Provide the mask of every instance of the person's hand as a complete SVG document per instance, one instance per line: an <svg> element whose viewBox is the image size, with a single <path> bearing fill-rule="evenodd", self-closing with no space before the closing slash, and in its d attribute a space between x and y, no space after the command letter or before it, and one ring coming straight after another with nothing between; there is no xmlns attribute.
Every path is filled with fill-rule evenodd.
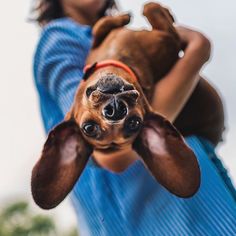
<svg viewBox="0 0 236 236"><path fill-rule="evenodd" d="M209 40L206 36L199 32L189 28L182 26L176 26L176 30L178 33L181 39L182 43L182 47L183 51L186 51L186 49L190 50L190 52L194 52L198 58L202 60L203 63L207 62L209 60L211 53L211 44Z"/></svg>

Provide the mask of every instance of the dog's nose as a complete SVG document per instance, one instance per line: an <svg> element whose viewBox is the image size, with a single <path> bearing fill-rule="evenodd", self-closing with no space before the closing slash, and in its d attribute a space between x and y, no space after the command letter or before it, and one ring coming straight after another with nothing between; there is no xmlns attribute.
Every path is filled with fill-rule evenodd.
<svg viewBox="0 0 236 236"><path fill-rule="evenodd" d="M110 103L105 106L103 110L103 114L106 119L115 121L123 119L127 114L128 113L128 109L126 105L122 100L114 98Z"/></svg>

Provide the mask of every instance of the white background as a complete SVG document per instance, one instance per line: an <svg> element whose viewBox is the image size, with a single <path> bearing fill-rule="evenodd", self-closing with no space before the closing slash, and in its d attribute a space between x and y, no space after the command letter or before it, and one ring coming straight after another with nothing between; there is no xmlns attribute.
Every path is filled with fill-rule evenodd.
<svg viewBox="0 0 236 236"><path fill-rule="evenodd" d="M32 59L34 51L39 35L39 29L33 24L27 22L31 2L28 0L19 0L17 1L6 1L2 2L0 10L0 104L1 111L0 116L0 205L7 201L10 201L20 197L31 199L30 190L30 178L32 166L36 161L39 156L45 137L40 117L37 96L32 77ZM236 118L236 107L234 103L236 99L235 66L236 68L236 4L234 0L219 1L211 0L177 0L166 0L161 2L170 7L177 17L179 23L183 23L201 30L210 38L213 44L213 52L211 62L204 68L204 73L220 92L224 100L227 117L226 125L225 142L218 147L218 151L235 182L236 178ZM144 26L146 23L140 14L142 4L147 1L139 0L119 0L121 9L132 11L134 17L133 22L133 26ZM56 209L43 214L54 214L62 224L61 225L66 227L75 223L75 218L72 209L67 200ZM35 206L35 211L44 212L38 210Z"/></svg>

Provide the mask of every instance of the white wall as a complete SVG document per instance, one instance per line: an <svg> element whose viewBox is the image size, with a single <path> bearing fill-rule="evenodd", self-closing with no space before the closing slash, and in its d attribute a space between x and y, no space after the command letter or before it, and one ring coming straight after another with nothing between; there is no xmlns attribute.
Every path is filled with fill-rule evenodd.
<svg viewBox="0 0 236 236"><path fill-rule="evenodd" d="M30 198L30 176L32 167L38 157L45 139L39 112L37 96L34 86L32 76L32 58L35 46L38 36L37 28L32 24L27 23L27 17L30 7L30 1L24 0L19 1L4 1L0 9L0 79L1 83L0 90L0 108L1 106L0 124L0 202L21 196ZM230 172L231 176L236 180L236 118L236 108L234 104L236 97L235 68L236 56L236 13L235 15L236 3L232 0L227 0L223 2L210 0L187 1L181 0L166 0L161 2L171 7L179 22L199 29L209 36L212 41L214 46L212 60L205 68L204 73L209 79L220 91L225 101L227 112L227 125L228 129L225 136L227 141L219 147L219 153ZM140 0L131 1L120 0L121 7L125 10L131 10L134 14L133 27L141 26L146 24L144 19L140 16L141 5L146 1ZM73 224L75 220L72 210L67 201L50 213L59 216L61 222L65 225Z"/></svg>

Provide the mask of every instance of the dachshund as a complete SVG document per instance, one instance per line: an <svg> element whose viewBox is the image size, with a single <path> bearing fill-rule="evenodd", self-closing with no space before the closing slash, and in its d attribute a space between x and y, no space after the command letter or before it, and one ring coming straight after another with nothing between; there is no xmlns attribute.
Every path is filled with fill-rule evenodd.
<svg viewBox="0 0 236 236"><path fill-rule="evenodd" d="M183 136L194 134L207 138L215 144L219 142L222 133L223 121L223 110L220 98L216 92L205 80L201 79L198 85L173 125L164 117L153 110L149 103L152 97L154 84L163 78L179 58L179 53L182 48L182 43L173 25L174 19L168 10L157 3L149 3L145 5L143 14L151 24L152 30L133 31L124 27L130 20L130 15L107 16L99 20L93 28L94 39L92 48L86 62L83 79L78 88L73 104L64 121L52 129L44 146L41 157L34 167L32 173L31 187L34 200L41 208L48 209L55 207L67 196L82 173L94 151L98 151L104 155L109 155L120 150L131 148L140 156L145 166L157 181L169 191L179 197L189 197L196 193L200 184L200 172L197 160L193 152L184 141Z"/></svg>

